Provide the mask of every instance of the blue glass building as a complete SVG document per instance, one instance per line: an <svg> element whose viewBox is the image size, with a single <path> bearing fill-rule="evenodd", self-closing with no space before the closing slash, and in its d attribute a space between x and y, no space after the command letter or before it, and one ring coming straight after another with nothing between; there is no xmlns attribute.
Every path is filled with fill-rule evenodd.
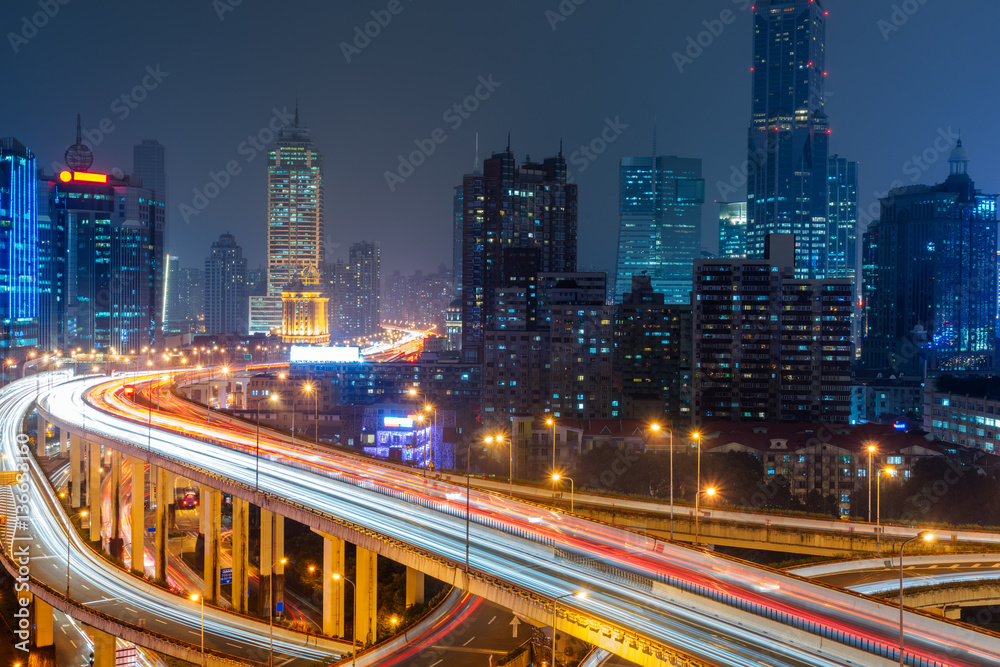
<svg viewBox="0 0 1000 667"><path fill-rule="evenodd" d="M746 258L747 202L720 202L719 233L719 257L735 259Z"/></svg>
<svg viewBox="0 0 1000 667"><path fill-rule="evenodd" d="M971 374L994 373L997 314L997 256L998 230L995 195L981 194L968 174L969 155L960 142L949 157L950 175L944 183L934 186L919 185L893 189L881 203L881 216L864 235L863 296L865 331L862 340L862 363L869 368L918 375L926 369L929 373Z"/></svg>
<svg viewBox="0 0 1000 667"><path fill-rule="evenodd" d="M624 294L631 291L632 276L648 275L654 291L664 294L666 304L685 304L690 302L693 263L700 253L700 222L705 188L701 159L659 156L622 158L620 166L620 217L615 292L615 303L621 303Z"/></svg>
<svg viewBox="0 0 1000 667"><path fill-rule="evenodd" d="M856 283L858 271L857 259L858 233L858 163L836 155L829 157L828 191L829 195L828 224L828 254L827 277L848 279Z"/></svg>
<svg viewBox="0 0 1000 667"><path fill-rule="evenodd" d="M2 328L0 335L0 348L7 350L38 346L38 230L36 188L36 159L32 152L14 138L1 138L0 143L0 321Z"/></svg>
<svg viewBox="0 0 1000 667"><path fill-rule="evenodd" d="M824 112L825 46L825 13L820 0L757 0L753 11L752 120L749 128L747 254L749 258L763 258L766 235L774 233L795 234L796 277L814 279L827 278L827 220L828 122Z"/></svg>

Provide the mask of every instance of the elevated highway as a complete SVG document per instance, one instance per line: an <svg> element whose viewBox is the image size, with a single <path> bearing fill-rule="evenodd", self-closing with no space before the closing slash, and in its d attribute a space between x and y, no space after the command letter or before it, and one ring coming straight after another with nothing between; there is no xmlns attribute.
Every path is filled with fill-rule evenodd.
<svg viewBox="0 0 1000 667"><path fill-rule="evenodd" d="M716 555L478 491L467 495L461 486L298 443L294 447L273 433L263 433L258 457L253 438L234 429L162 413L152 416L121 397L122 381L78 380L55 388L40 400L44 415L60 427L80 432L87 421L87 438L132 456L146 456L157 465L177 467L185 476L282 513L326 533L341 534L356 543L466 589L546 625L553 617L552 601L561 598L555 614L557 628L642 665L682 664L785 665L886 665L899 663L894 606ZM916 665L983 665L1000 663L1000 637L907 611L907 648L903 662ZM585 588L590 594L582 600L566 596ZM83 400L89 388L94 406ZM463 565L468 547L468 571Z"/></svg>

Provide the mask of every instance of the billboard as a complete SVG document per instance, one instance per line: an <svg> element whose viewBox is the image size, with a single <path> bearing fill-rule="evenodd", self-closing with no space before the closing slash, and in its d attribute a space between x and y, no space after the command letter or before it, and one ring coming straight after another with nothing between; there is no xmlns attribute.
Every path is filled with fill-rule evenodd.
<svg viewBox="0 0 1000 667"><path fill-rule="evenodd" d="M290 352L290 363L357 363L362 361L359 347L349 347L345 346L331 347L292 346Z"/></svg>
<svg viewBox="0 0 1000 667"><path fill-rule="evenodd" d="M413 428L414 419L410 418L395 417L385 416L382 424L386 427L408 428Z"/></svg>

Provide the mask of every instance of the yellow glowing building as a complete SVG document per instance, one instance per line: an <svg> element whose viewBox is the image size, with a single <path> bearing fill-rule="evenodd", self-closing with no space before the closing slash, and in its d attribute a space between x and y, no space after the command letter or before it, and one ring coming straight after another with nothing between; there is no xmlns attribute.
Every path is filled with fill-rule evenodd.
<svg viewBox="0 0 1000 667"><path fill-rule="evenodd" d="M328 298L324 296L318 271L310 265L302 271L301 278L297 277L282 290L282 326L280 333L283 344L322 346L328 346L330 342L328 312Z"/></svg>

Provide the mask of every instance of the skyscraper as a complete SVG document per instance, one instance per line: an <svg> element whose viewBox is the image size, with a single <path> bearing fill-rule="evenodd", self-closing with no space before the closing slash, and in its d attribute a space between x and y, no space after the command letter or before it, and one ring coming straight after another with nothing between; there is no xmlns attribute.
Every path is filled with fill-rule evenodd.
<svg viewBox="0 0 1000 667"><path fill-rule="evenodd" d="M133 149L133 175L141 179L142 187L156 192L159 200L166 202L167 198L167 188L165 162L165 148L157 140L145 139L140 143L135 145Z"/></svg>
<svg viewBox="0 0 1000 667"><path fill-rule="evenodd" d="M464 211L463 192L462 186L455 186L455 193L453 199L453 282L456 292L461 292L462 280L462 250L463 228L463 215Z"/></svg>
<svg viewBox="0 0 1000 667"><path fill-rule="evenodd" d="M297 108L294 124L279 131L277 139L268 149L267 178L267 218L268 222L267 251L268 280L266 297L254 297L251 301L251 332L278 330L282 325L281 296L283 289L306 268L320 269L324 260L324 204L322 155L312 140L310 129L300 127Z"/></svg>
<svg viewBox="0 0 1000 667"><path fill-rule="evenodd" d="M342 313L348 324L350 336L370 336L379 332L381 324L381 269L380 244L376 241L351 244L349 253L348 272L349 278Z"/></svg>
<svg viewBox="0 0 1000 667"><path fill-rule="evenodd" d="M720 202L719 235L719 258L745 258L747 251L747 202Z"/></svg>
<svg viewBox="0 0 1000 667"><path fill-rule="evenodd" d="M32 152L14 138L1 138L0 143L0 328L0 349L7 350L37 346L39 342L38 322L39 278L39 244L36 186L36 159Z"/></svg>
<svg viewBox="0 0 1000 667"><path fill-rule="evenodd" d="M828 120L824 112L825 48L826 19L821 0L757 0L753 10L752 116L749 130L748 159L747 257L762 259L767 235L777 233L795 234L796 254L796 275L801 278L824 278L827 270L828 164Z"/></svg>
<svg viewBox="0 0 1000 667"><path fill-rule="evenodd" d="M854 356L851 333L852 287L847 280L813 280L796 278L795 243L793 235L771 235L766 238L765 259L699 260L695 262L693 317L693 415L696 425L706 421L768 421L848 423L850 416L850 364Z"/></svg>
<svg viewBox="0 0 1000 667"><path fill-rule="evenodd" d="M650 277L654 290L664 294L667 303L689 303L692 263L699 256L701 207L704 202L704 183L701 160L671 156L622 158L620 165L620 215L615 293L615 301L620 302L624 294L631 289L631 276L644 274Z"/></svg>
<svg viewBox="0 0 1000 667"><path fill-rule="evenodd" d="M862 364L874 370L887 370L917 376L926 369L929 373L994 373L997 317L997 259L998 225L996 214L996 195L982 194L968 175L969 154L960 141L949 158L950 174L944 183L934 186L919 185L893 189L881 203L881 219L870 225L864 237L863 301L865 316L865 330L862 339Z"/></svg>
<svg viewBox="0 0 1000 667"><path fill-rule="evenodd" d="M462 189L463 214L462 271L462 297L463 359L474 362L481 361L484 332L493 328L495 305L494 291L503 285L504 269L504 250L519 248L539 248L539 270L546 272L573 272L576 268L577 240L577 185L567 183L567 163L561 153L540 163L526 161L518 168L508 143L507 149L486 160L482 172L464 175Z"/></svg>
<svg viewBox="0 0 1000 667"><path fill-rule="evenodd" d="M247 262L234 236L227 233L220 236L218 240L212 244L210 254L205 260L204 300L205 306L205 333L212 334L241 333L246 334L248 329L247 269Z"/></svg>
<svg viewBox="0 0 1000 667"><path fill-rule="evenodd" d="M829 158L829 176L828 251L827 278L846 278L857 286L858 268L858 163L834 155Z"/></svg>

